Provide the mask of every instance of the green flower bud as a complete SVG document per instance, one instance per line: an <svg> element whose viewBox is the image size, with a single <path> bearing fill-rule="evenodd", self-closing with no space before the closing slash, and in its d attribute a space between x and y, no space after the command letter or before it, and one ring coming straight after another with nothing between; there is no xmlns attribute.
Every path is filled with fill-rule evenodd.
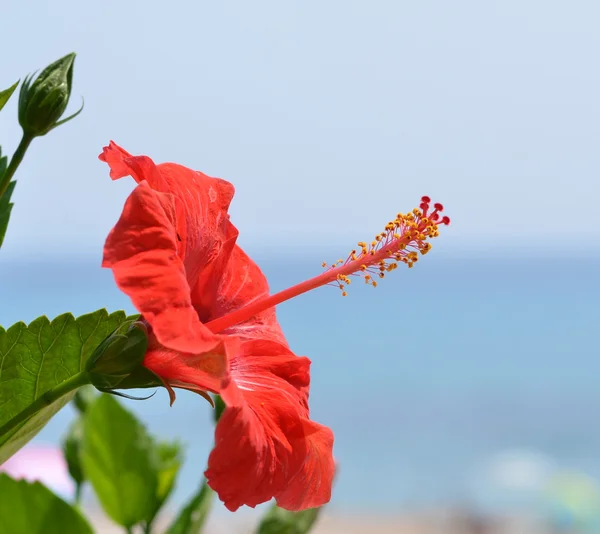
<svg viewBox="0 0 600 534"><path fill-rule="evenodd" d="M130 321L122 325L103 341L94 352L86 364L86 369L89 373L91 382L95 387L101 390L108 390L117 388L131 375L137 372L142 365L147 349L148 342L147 329L144 323L137 321Z"/></svg>
<svg viewBox="0 0 600 534"><path fill-rule="evenodd" d="M44 69L32 83L33 75L26 77L20 89L18 119L25 134L34 137L44 135L54 128L73 118L81 112L83 106L76 113L65 119L59 121L67 106L71 92L75 53L71 53L53 63Z"/></svg>

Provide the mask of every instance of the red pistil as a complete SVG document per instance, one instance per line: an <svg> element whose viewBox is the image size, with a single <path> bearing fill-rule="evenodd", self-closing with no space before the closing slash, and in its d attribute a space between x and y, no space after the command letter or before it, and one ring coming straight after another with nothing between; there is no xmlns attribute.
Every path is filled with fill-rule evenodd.
<svg viewBox="0 0 600 534"><path fill-rule="evenodd" d="M418 259L418 252L425 254L430 250L431 244L427 240L437 237L439 233L438 226L442 224L447 225L451 221L446 215L440 220L438 213L444 209L440 203L434 204L434 210L429 216L430 198L425 196L421 200L420 209L415 208L412 212L405 214L399 213L395 219L387 224L384 232L378 234L370 244L359 242L360 251L353 250L345 261L341 260L331 266L323 273L277 293L253 302L226 315L205 324L212 332L217 333L244 321L265 310L318 287L334 283L339 286L345 296L345 286L341 283L350 284L350 276L356 274L364 276L366 282L374 286L378 285L367 271L383 278L385 273L397 268L399 261L411 268Z"/></svg>

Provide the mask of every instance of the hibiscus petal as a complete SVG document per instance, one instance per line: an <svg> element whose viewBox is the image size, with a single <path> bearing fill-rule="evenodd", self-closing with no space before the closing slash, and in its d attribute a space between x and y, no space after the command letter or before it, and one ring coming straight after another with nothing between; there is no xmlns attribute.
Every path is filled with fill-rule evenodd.
<svg viewBox="0 0 600 534"><path fill-rule="evenodd" d="M145 181L156 191L170 194L177 198L181 214L178 218L178 239L180 243L178 251L183 261L188 282L192 289L200 280L210 287L217 286L221 272L212 266L217 263L222 267L226 264L238 234L237 228L230 222L227 212L234 194L234 186L225 180L208 176L202 173L174 163L165 163L157 165L148 156L133 156L111 141L98 158L110 166L110 175L114 180L130 174L139 184Z"/></svg>
<svg viewBox="0 0 600 534"><path fill-rule="evenodd" d="M232 251L225 269L221 274L220 283L213 293L205 284L198 284L192 295L192 300L199 313L205 313L204 317L207 322L225 315L254 301L269 295L269 286L265 276L259 267L237 244ZM277 342L287 346L285 337L277 320L275 307L271 307L245 321L218 333L230 335L236 335L246 339L264 339Z"/></svg>
<svg viewBox="0 0 600 534"><path fill-rule="evenodd" d="M148 350L144 359L144 366L149 369L164 380L166 386L169 390L172 405L174 398L174 393L170 387L177 387L198 392L210 391L217 394L225 384L229 382L229 357L238 351L239 343L236 338L221 339L217 345L211 351L200 354L188 354L174 351L167 349L151 338Z"/></svg>
<svg viewBox="0 0 600 534"><path fill-rule="evenodd" d="M103 148L103 152L99 155L99 159L107 163L110 168L110 175L111 179L116 180L131 175L138 184L145 180L155 189L167 192L165 185L157 168L152 159L146 156L133 156L111 140L109 145Z"/></svg>
<svg viewBox="0 0 600 534"><path fill-rule="evenodd" d="M335 470L335 464L332 452L334 440L333 432L329 428L309 420L303 419L304 434L307 445L307 455L300 469L295 476L288 480L283 490L275 496L278 506L291 511L299 511L304 509L318 507L328 503L331 497L331 492Z"/></svg>
<svg viewBox="0 0 600 534"><path fill-rule="evenodd" d="M170 195L154 191L146 182L141 182L127 199L120 219L110 233L105 243L103 266L111 268L119 288L129 296L137 309L151 325L153 333L161 344L172 350L198 354L209 351L218 343L218 339L201 323L191 303L190 292L183 263L177 253L177 218L181 212L176 205L176 199Z"/></svg>
<svg viewBox="0 0 600 534"><path fill-rule="evenodd" d="M215 490L228 509L234 511L242 505L255 506L276 497L294 509L305 509L329 499L332 476L328 471L333 463L331 448L333 443L331 431L308 420L306 392L309 381L309 359L295 356L286 346L267 340L245 341L230 362L231 384L221 392L226 408L215 430L215 447L211 453L205 473L209 486ZM290 482L297 484L309 483L310 487L285 493ZM305 469L319 469L309 478Z"/></svg>

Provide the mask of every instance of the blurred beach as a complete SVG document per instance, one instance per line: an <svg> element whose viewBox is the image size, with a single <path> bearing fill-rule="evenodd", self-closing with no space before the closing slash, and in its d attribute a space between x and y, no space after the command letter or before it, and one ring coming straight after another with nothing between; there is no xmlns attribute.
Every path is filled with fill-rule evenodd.
<svg viewBox="0 0 600 534"><path fill-rule="evenodd" d="M476 516L462 510L438 510L395 517L363 516L337 516L324 513L311 531L311 534L568 534L583 534L588 531L548 527L536 519L516 516L494 517L487 517ZM256 534L256 523L233 517L229 520L220 519L208 521L203 534ZM104 520L98 520L94 526L100 534L120 534L122 529ZM162 532L159 526L158 532Z"/></svg>

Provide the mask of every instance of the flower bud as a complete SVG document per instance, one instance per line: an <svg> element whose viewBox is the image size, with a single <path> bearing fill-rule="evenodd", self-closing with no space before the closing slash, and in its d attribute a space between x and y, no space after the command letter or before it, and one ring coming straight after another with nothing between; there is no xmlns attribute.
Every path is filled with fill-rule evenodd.
<svg viewBox="0 0 600 534"><path fill-rule="evenodd" d="M137 321L131 321L122 325L104 340L96 349L86 364L86 369L89 373L91 382L97 389L104 390L118 388L128 377L139 369L142 365L148 344L147 329L144 323Z"/></svg>
<svg viewBox="0 0 600 534"><path fill-rule="evenodd" d="M66 122L79 114L83 107L74 114L67 118L59 121L67 106L71 92L75 53L71 53L56 61L44 69L32 83L33 75L26 77L20 89L18 119L25 134L34 137L44 135L57 126Z"/></svg>

